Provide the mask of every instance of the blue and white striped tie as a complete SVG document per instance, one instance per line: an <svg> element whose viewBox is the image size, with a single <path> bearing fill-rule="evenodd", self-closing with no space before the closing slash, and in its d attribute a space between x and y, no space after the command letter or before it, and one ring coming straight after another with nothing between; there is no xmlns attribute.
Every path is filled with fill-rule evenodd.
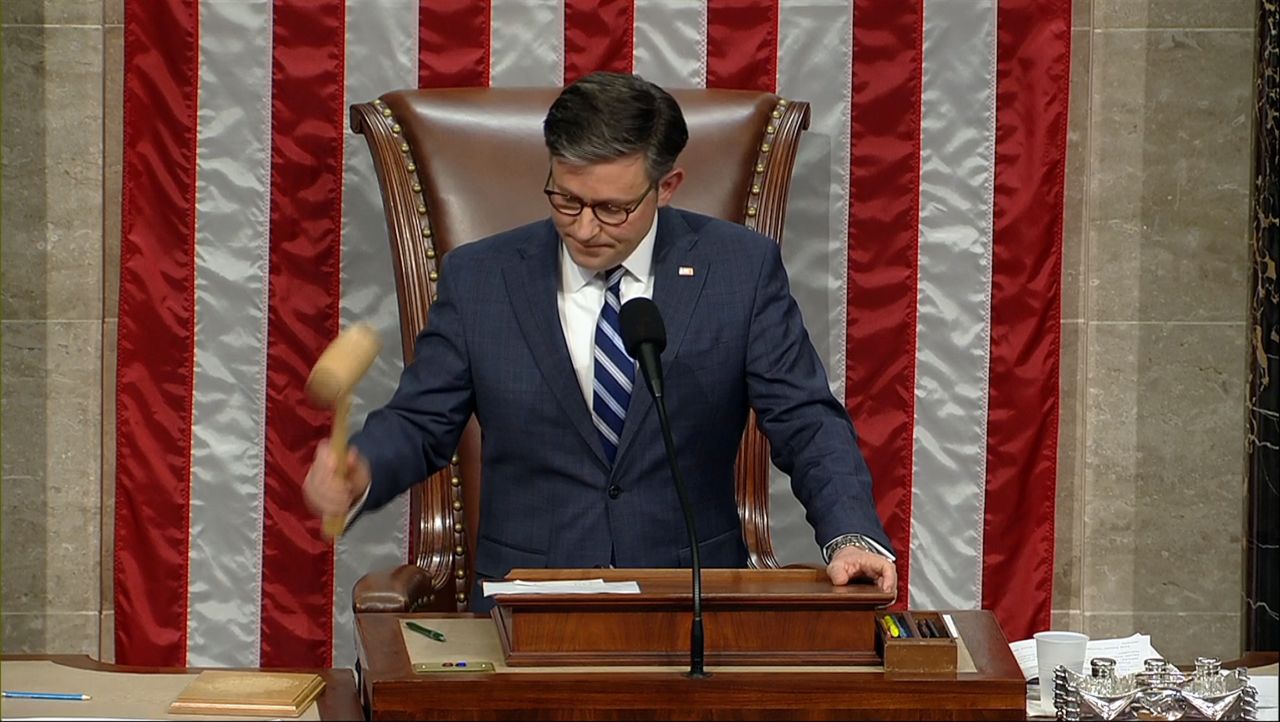
<svg viewBox="0 0 1280 722"><path fill-rule="evenodd" d="M621 281L626 269L620 266L610 270L607 274L605 300L596 326L595 341L592 413L595 427L600 435L607 459L613 464L622 431L631 394L635 368L634 360L625 352L620 333L619 318Z"/></svg>

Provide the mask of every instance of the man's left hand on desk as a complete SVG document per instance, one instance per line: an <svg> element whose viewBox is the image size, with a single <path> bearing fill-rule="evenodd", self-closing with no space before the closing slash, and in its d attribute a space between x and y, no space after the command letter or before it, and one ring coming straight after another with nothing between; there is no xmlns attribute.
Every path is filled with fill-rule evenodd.
<svg viewBox="0 0 1280 722"><path fill-rule="evenodd" d="M855 579L868 579L874 582L879 590L885 592L894 592L897 588L897 579L895 562L886 557L851 545L837 550L827 567L828 575L834 585L844 585Z"/></svg>

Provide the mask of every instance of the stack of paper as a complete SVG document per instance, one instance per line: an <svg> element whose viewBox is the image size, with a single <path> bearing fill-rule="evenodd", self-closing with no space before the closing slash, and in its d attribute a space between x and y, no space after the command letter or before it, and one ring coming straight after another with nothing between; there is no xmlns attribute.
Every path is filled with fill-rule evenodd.
<svg viewBox="0 0 1280 722"><path fill-rule="evenodd" d="M1143 670L1144 660L1162 656L1152 647L1149 635L1136 633L1129 637L1112 639L1090 640L1086 648L1086 673L1088 669L1088 660L1097 657L1113 658L1116 662L1116 675L1123 675ZM1010 643L1010 648L1016 659L1026 680L1038 682L1037 655L1034 638Z"/></svg>
<svg viewBox="0 0 1280 722"><path fill-rule="evenodd" d="M529 581L517 580L509 582L483 582L484 596L492 596L502 594L588 594L611 593L636 594L640 593L639 585L634 581L616 582L606 582L602 579L582 580Z"/></svg>

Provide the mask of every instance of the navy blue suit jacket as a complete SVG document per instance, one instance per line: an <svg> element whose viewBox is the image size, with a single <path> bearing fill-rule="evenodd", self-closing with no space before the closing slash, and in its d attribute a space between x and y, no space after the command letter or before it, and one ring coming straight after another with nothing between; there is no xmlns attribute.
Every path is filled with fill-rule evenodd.
<svg viewBox="0 0 1280 722"><path fill-rule="evenodd" d="M370 461L374 478L364 509L376 509L450 462L467 419L474 412L482 429L482 497L474 563L477 579L502 578L514 567L679 567L690 565L689 547L653 401L638 375L614 466L608 464L571 363L558 311L560 239L550 219L455 248L445 258L429 322L416 341L416 354L388 405L372 413L352 442ZM825 372L806 332L775 242L742 226L677 209L659 210L653 265L653 298L665 321L669 341L662 356L666 385L665 397L681 469L693 508L704 567L743 567L747 562L735 497L734 463L749 408L754 408L770 442L773 462L789 475L820 545L843 533L861 533L891 548L873 504L870 477L845 409L830 393ZM475 608L488 606L482 594L472 593ZM693 275L679 275L679 267L693 268Z"/></svg>

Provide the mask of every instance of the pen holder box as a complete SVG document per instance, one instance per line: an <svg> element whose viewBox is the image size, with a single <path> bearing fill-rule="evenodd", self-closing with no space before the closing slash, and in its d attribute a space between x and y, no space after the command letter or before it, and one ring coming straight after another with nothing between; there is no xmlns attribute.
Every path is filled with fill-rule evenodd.
<svg viewBox="0 0 1280 722"><path fill-rule="evenodd" d="M952 674L956 672L958 653L956 639L952 637L940 614L933 612L883 612L877 612L877 645L886 672L893 673ZM895 635L886 616L893 620L893 625L899 628L899 634ZM900 629L905 623L907 634L902 634Z"/></svg>

